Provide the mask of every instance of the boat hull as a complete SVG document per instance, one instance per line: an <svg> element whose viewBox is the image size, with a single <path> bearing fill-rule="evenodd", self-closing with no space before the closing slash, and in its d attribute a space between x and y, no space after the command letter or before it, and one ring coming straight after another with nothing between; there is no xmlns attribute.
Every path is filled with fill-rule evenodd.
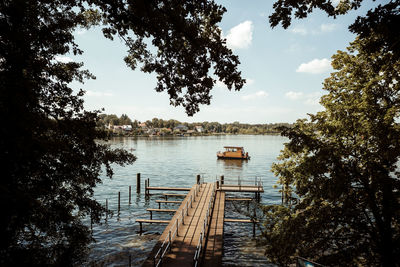
<svg viewBox="0 0 400 267"><path fill-rule="evenodd" d="M244 157L237 157L229 156L221 155L217 155L217 158L220 159L229 159L244 160L249 160L250 158L250 156Z"/></svg>

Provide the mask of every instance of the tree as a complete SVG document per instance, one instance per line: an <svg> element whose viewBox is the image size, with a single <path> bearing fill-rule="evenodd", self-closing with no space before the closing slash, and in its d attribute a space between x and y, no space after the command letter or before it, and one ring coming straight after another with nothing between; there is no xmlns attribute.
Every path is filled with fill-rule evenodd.
<svg viewBox="0 0 400 267"><path fill-rule="evenodd" d="M385 38L381 30L392 26L378 24L399 19L398 1L395 5L388 4L369 13L367 17L358 21L368 21L376 26L370 27L368 35L362 34L352 43L347 52L339 51L333 58L332 65L336 71L324 83L324 88L329 93L321 98L321 103L326 110L310 116L310 120L298 120L293 127L284 129L283 135L290 138L279 158L280 162L273 165L273 170L279 177L279 183L283 186L284 195L298 198L297 204L282 206L264 206L266 216L264 236L266 245L266 254L272 260L282 265L290 263L295 255L308 257L326 265L365 266L400 266L400 174L398 167L400 152L400 126L399 122L400 106L400 62L398 56L397 44L393 44L393 38Z"/></svg>
<svg viewBox="0 0 400 267"><path fill-rule="evenodd" d="M128 164L135 160L134 156L123 150L113 149L96 140L104 140L107 136L96 127L99 111L88 112L83 109L83 90L75 94L68 84L74 81L82 82L86 79L95 77L81 68L83 64L75 62L63 63L57 56L83 53L74 42L73 31L78 27L88 27L102 23L104 36L111 39L118 37L124 40L130 51L124 61L133 69L140 63L144 72L155 72L158 78L157 91L167 90L173 105L183 105L190 116L199 110L199 104L208 104L215 79L210 76L212 68L217 78L231 88L240 89L244 82L237 70L238 59L224 44L217 24L221 19L225 9L211 1L153 1L45 0L5 0L0 3L0 112L2 121L0 148L3 166L0 184L0 199L4 204L0 226L0 266L42 266L55 265L60 266L78 264L84 259L88 243L92 241L90 232L81 219L90 215L98 222L104 209L93 197L93 188L101 181L99 176L104 165L107 176L112 177L111 163Z"/></svg>
<svg viewBox="0 0 400 267"><path fill-rule="evenodd" d="M119 119L119 123L122 125L130 125L132 122L130 118L125 114L124 115L123 113Z"/></svg>

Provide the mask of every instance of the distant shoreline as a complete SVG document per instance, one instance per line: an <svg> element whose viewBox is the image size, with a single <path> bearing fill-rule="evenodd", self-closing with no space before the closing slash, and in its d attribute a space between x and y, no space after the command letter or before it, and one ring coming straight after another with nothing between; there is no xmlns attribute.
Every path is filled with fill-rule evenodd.
<svg viewBox="0 0 400 267"><path fill-rule="evenodd" d="M179 134L159 135L139 134L125 133L121 133L109 132L108 136L111 137L144 137L149 138L147 137L158 138L179 137L190 137L211 136L230 136L251 135L279 135L282 133L278 132L273 132L256 134L250 133L249 134L243 133L234 134L232 133L206 133L186 134Z"/></svg>

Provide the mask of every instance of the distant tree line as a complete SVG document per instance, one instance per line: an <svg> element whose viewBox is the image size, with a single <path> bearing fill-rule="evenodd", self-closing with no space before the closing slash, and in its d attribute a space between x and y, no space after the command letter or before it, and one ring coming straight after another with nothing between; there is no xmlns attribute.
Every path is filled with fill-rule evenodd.
<svg viewBox="0 0 400 267"><path fill-rule="evenodd" d="M168 128L172 129L180 125L184 125L190 130L195 130L195 126L201 126L204 133L218 133L241 134L263 134L280 133L279 128L283 126L291 128L291 124L287 123L276 123L256 124L238 123L240 122L226 123L222 124L218 122L199 122L189 123L171 119L169 120L164 120L159 118L155 118L145 121L131 120L126 114L122 114L119 118L116 114L101 114L99 117L98 126L102 128L107 128L108 125L131 125L134 131L141 127L138 124L145 123L147 128Z"/></svg>

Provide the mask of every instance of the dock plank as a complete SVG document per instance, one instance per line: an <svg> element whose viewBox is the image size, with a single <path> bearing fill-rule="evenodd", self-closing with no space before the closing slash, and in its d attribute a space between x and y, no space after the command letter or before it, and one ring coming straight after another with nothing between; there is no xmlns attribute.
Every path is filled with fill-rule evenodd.
<svg viewBox="0 0 400 267"><path fill-rule="evenodd" d="M223 242L223 227L224 221L225 199L225 192L218 191L216 195L212 217L209 231L202 265L207 266L222 266Z"/></svg>
<svg viewBox="0 0 400 267"><path fill-rule="evenodd" d="M218 190L228 192L254 192L252 193L258 192L263 193L264 191L263 187L253 186L247 186L229 185L221 185Z"/></svg>
<svg viewBox="0 0 400 267"><path fill-rule="evenodd" d="M173 187L147 187L144 189L149 190L153 190L170 191L189 191L192 189L190 188Z"/></svg>
<svg viewBox="0 0 400 267"><path fill-rule="evenodd" d="M170 200L155 200L156 203L180 203L183 201L178 200L180 201Z"/></svg>
<svg viewBox="0 0 400 267"><path fill-rule="evenodd" d="M255 199L250 198L227 198L229 197L225 198L225 201L251 201Z"/></svg>
<svg viewBox="0 0 400 267"><path fill-rule="evenodd" d="M162 212L175 212L178 210L176 209L159 209L153 208L149 208L145 210L147 210L147 211Z"/></svg>
<svg viewBox="0 0 400 267"><path fill-rule="evenodd" d="M256 223L260 222L258 220L244 219L238 219L226 218L225 217L224 222L230 222L235 223L233 222L248 223L252 223L256 222Z"/></svg>
<svg viewBox="0 0 400 267"><path fill-rule="evenodd" d="M136 222L143 223L157 223L166 224L170 223L170 220L161 220L145 219L136 219Z"/></svg>

